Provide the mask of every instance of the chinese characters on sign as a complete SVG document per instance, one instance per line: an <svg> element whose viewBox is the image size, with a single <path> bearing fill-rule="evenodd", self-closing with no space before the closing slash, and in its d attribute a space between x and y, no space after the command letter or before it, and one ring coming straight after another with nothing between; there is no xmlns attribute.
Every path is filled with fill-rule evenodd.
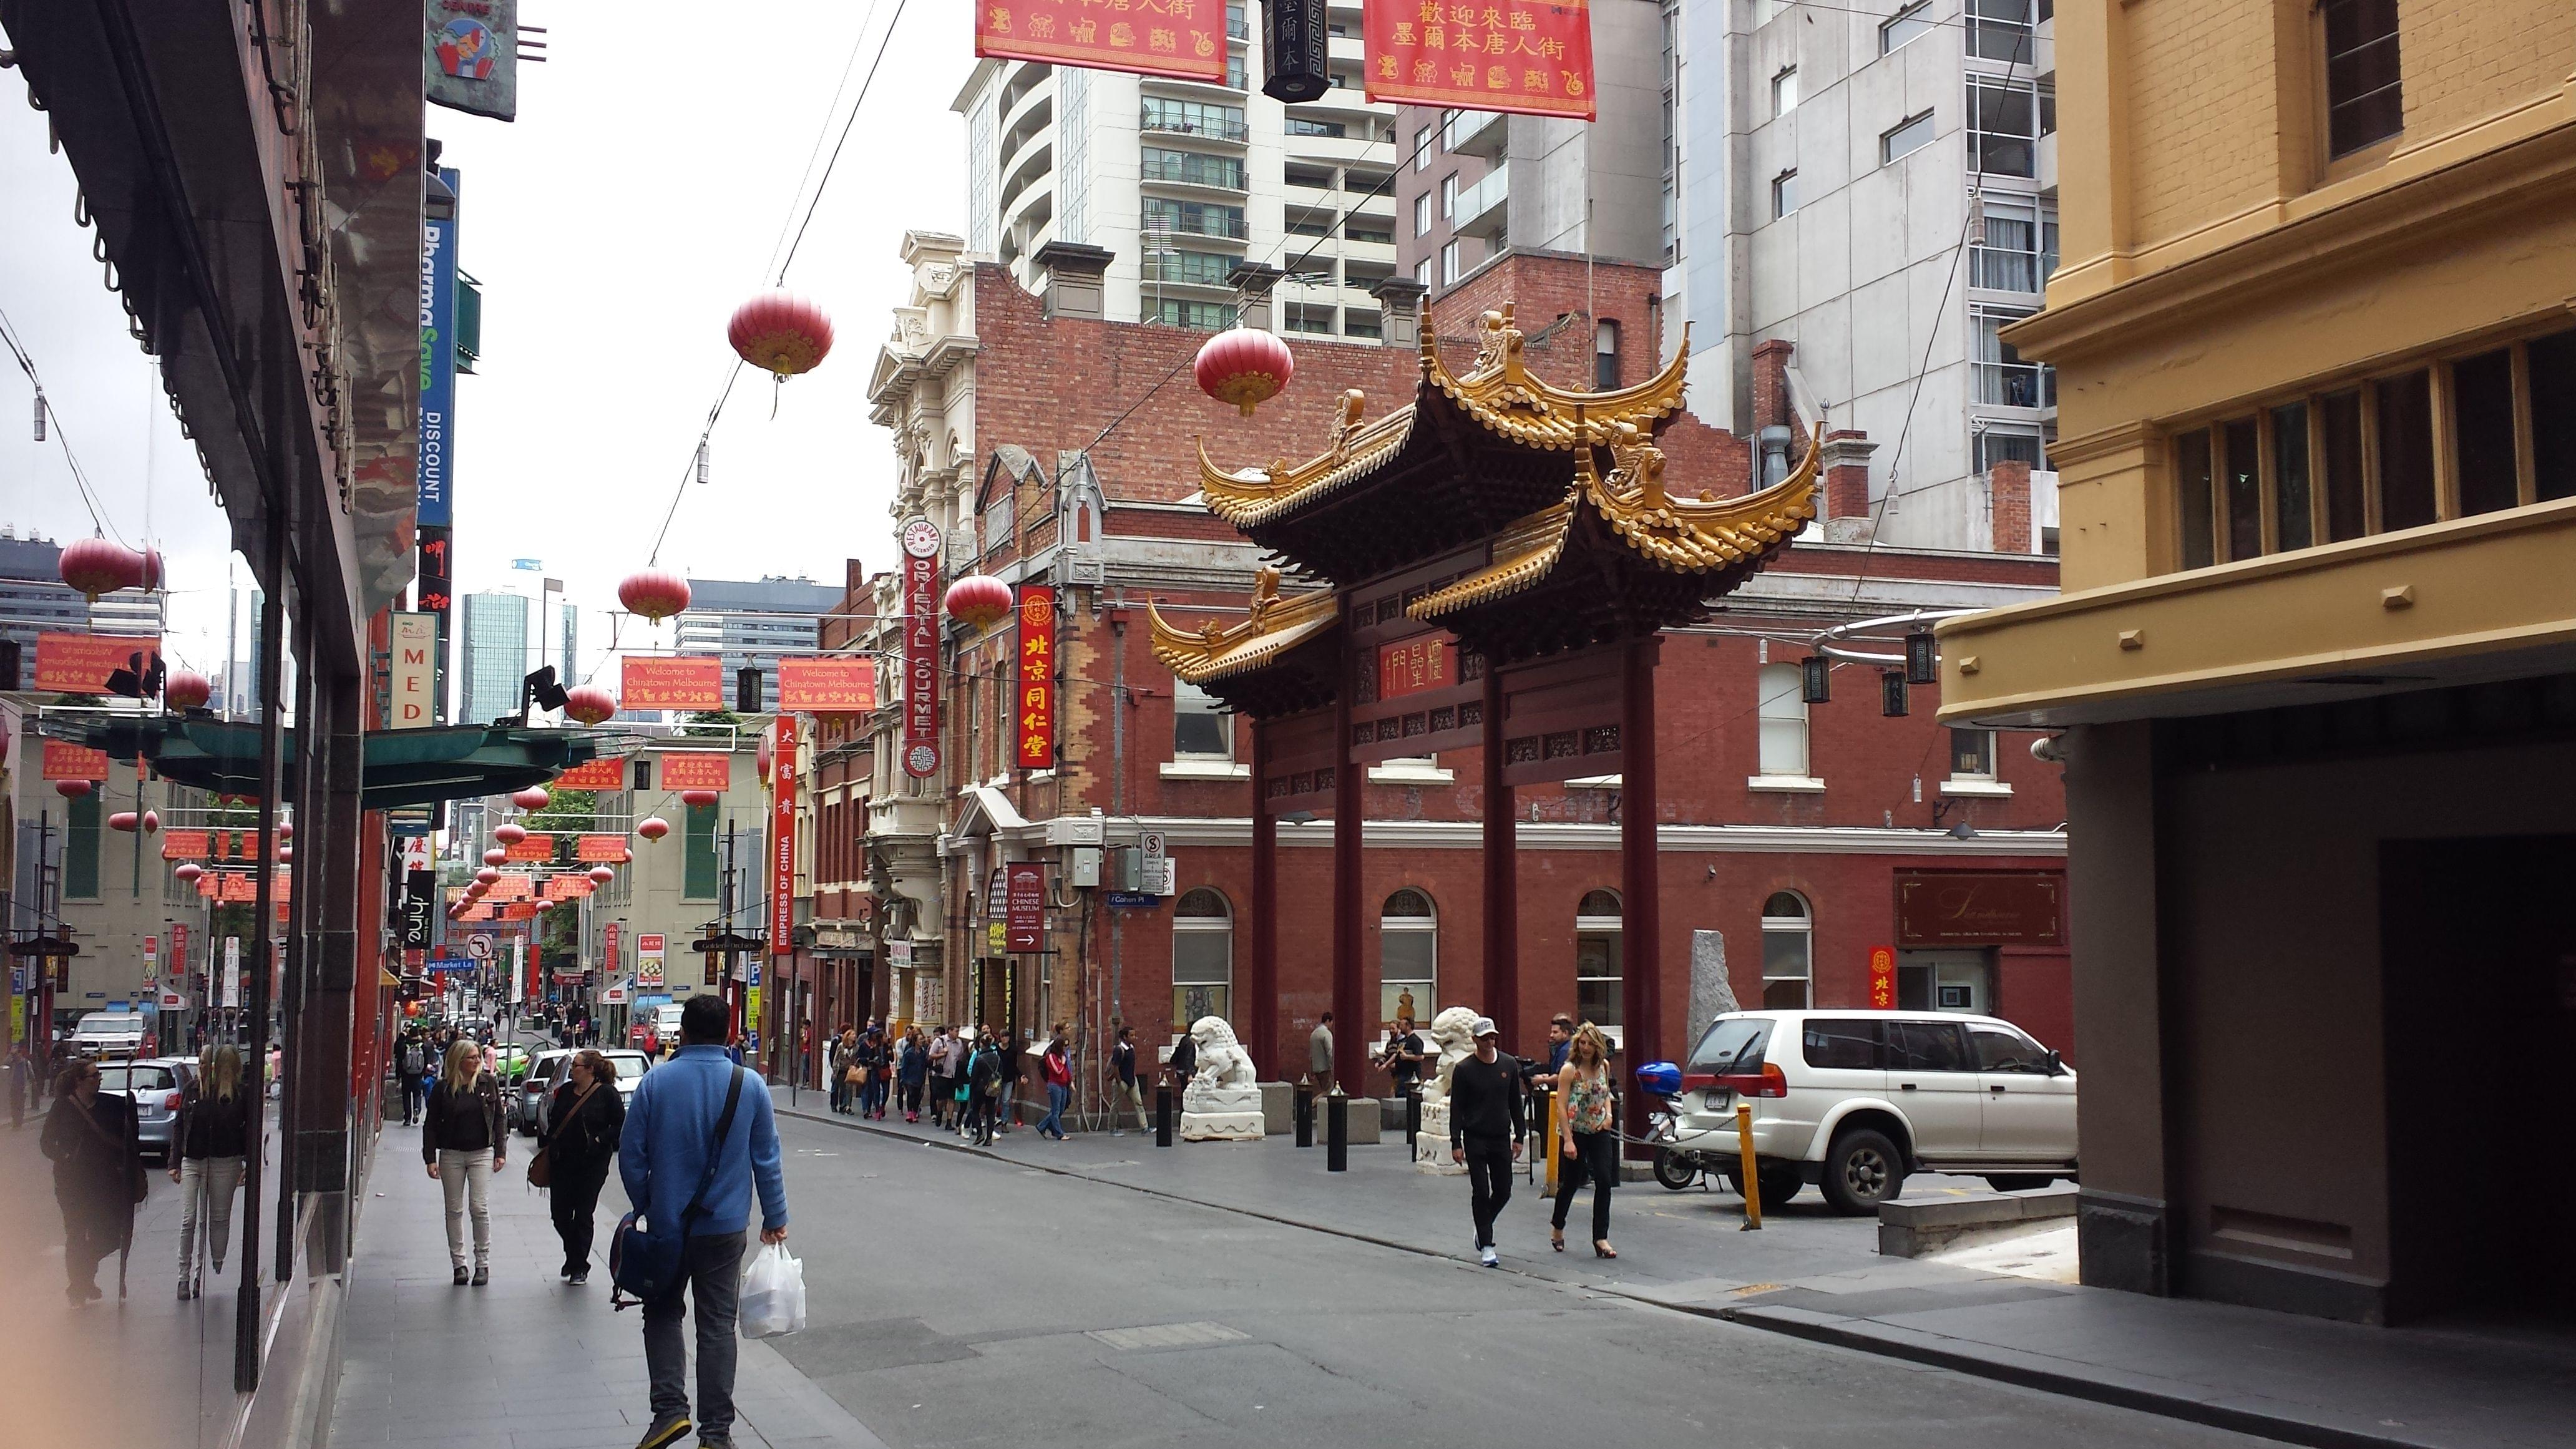
<svg viewBox="0 0 2576 1449"><path fill-rule="evenodd" d="M1438 0L1371 0L1363 12L1367 98L1374 101L1544 115L1590 121L1596 116L1588 0L1560 0L1556 3L1442 3Z"/></svg>
<svg viewBox="0 0 2576 1449"><path fill-rule="evenodd" d="M577 841L576 860L585 863L605 863L614 865L623 863L627 853L626 837L618 834L581 834Z"/></svg>
<svg viewBox="0 0 2576 1449"><path fill-rule="evenodd" d="M159 650L160 640L156 637L124 637L54 632L39 633L37 642L34 690L40 693L106 694L108 676L117 669L135 668L137 658L145 667Z"/></svg>
<svg viewBox="0 0 2576 1449"><path fill-rule="evenodd" d="M1042 950L1044 922L1044 872L1041 862L1021 861L1006 865L1006 944L1008 950L1018 952Z"/></svg>
<svg viewBox="0 0 2576 1449"><path fill-rule="evenodd" d="M212 852L213 832L202 829L171 829L163 833L162 855L165 860L182 861L208 859Z"/></svg>
<svg viewBox="0 0 2576 1449"><path fill-rule="evenodd" d="M621 658L621 708L628 710L653 709L722 709L722 658L714 656L641 657L629 655Z"/></svg>
<svg viewBox="0 0 2576 1449"><path fill-rule="evenodd" d="M976 55L1030 60L1222 83L1228 70L1225 0L976 0Z"/></svg>
<svg viewBox="0 0 2576 1449"><path fill-rule="evenodd" d="M825 714L866 713L876 707L873 663L863 658L821 657L782 657L777 661L780 711Z"/></svg>
<svg viewBox="0 0 2576 1449"><path fill-rule="evenodd" d="M731 755L722 753L699 751L664 753L659 756L659 782L663 790L676 791L695 789L726 790L730 783Z"/></svg>
<svg viewBox="0 0 2576 1449"><path fill-rule="evenodd" d="M1383 700L1419 692L1450 687L1458 683L1455 642L1446 634L1434 634L1380 646L1378 697Z"/></svg>
<svg viewBox="0 0 2576 1449"><path fill-rule="evenodd" d="M773 955L793 955L795 831L795 778L797 742L793 715L782 715L776 718L774 740L772 821L769 845L772 861L769 946Z"/></svg>
<svg viewBox="0 0 2576 1449"><path fill-rule="evenodd" d="M107 779L109 760L105 752L68 742L48 739L43 742L42 778L47 781L68 780L103 781Z"/></svg>
<svg viewBox="0 0 2576 1449"><path fill-rule="evenodd" d="M1893 946L1873 946L1868 954L1870 1004L1873 1009L1892 1010L1897 1007L1897 955Z"/></svg>
<svg viewBox="0 0 2576 1449"><path fill-rule="evenodd" d="M905 612L903 657L904 671L903 769L912 778L932 778L938 771L938 630L937 559L940 537L936 526L924 518L914 518L903 528Z"/></svg>
<svg viewBox="0 0 2576 1449"><path fill-rule="evenodd" d="M549 833L529 833L517 843L504 845L507 861L514 862L551 863L555 852L555 837Z"/></svg>
<svg viewBox="0 0 2576 1449"><path fill-rule="evenodd" d="M637 962L635 985L639 991L660 992L665 986L665 937L663 933L638 933L636 938Z"/></svg>
<svg viewBox="0 0 2576 1449"><path fill-rule="evenodd" d="M1023 770L1051 769L1055 762L1055 590L1049 585L1025 585L1020 590L1019 608L1018 763Z"/></svg>
<svg viewBox="0 0 2576 1449"><path fill-rule="evenodd" d="M601 757L560 773L549 787L556 790L617 790L625 788L623 761L614 757Z"/></svg>

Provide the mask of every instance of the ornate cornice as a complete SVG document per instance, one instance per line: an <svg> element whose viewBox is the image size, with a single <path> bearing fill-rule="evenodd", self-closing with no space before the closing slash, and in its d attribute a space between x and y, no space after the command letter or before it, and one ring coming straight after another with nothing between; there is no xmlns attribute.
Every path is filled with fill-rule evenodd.
<svg viewBox="0 0 2576 1449"><path fill-rule="evenodd" d="M1289 650L1336 627L1340 615L1334 593L1326 589L1284 599L1279 593L1280 571L1265 567L1258 572L1246 618L1230 626L1211 619L1190 630L1165 621L1154 601L1147 601L1152 652L1177 678L1198 685L1242 674L1274 661Z"/></svg>

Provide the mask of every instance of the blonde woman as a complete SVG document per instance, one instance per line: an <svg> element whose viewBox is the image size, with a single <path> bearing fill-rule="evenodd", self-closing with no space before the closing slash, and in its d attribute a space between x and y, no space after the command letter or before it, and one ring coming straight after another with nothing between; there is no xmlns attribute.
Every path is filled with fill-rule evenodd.
<svg viewBox="0 0 2576 1449"><path fill-rule="evenodd" d="M199 1296L200 1286L194 1255L200 1221L206 1224L205 1268L219 1278L230 1242L233 1199L243 1176L246 1153L254 1138L252 1110L255 1093L245 1087L241 1051L231 1044L213 1044L202 1052L197 1077L185 1090L175 1133L179 1148L169 1172L172 1179L182 1185L182 1232L178 1253L178 1298L183 1301Z"/></svg>
<svg viewBox="0 0 2576 1449"><path fill-rule="evenodd" d="M423 1156L429 1178L440 1182L444 1190L446 1229L456 1286L488 1284L490 1234L488 1192L491 1175L505 1167L507 1138L502 1127L501 1097L496 1075L483 1069L482 1050L471 1038L460 1037L449 1049L440 1081L431 1089L421 1137ZM465 1219L470 1206L473 1234L473 1254L470 1278L465 1249Z"/></svg>
<svg viewBox="0 0 2576 1449"><path fill-rule="evenodd" d="M1618 1256L1608 1240L1611 1195L1619 1174L1616 1100L1609 1069L1610 1049L1605 1035L1588 1020L1574 1030L1565 1064L1556 1075L1557 1101L1561 1103L1559 1188L1552 1218L1552 1247L1563 1252L1564 1230L1577 1191L1586 1177L1592 1181L1592 1236L1595 1255L1608 1260Z"/></svg>

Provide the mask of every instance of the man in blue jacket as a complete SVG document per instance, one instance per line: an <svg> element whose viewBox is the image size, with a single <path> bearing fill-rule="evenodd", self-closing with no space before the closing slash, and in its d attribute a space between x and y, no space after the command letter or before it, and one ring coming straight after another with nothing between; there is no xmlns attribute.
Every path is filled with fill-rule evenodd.
<svg viewBox="0 0 2576 1449"><path fill-rule="evenodd" d="M639 1081L620 1138L619 1167L626 1194L654 1224L680 1222L713 1156L715 1168L699 1210L686 1223L686 1274L664 1297L642 1305L653 1424L638 1449L667 1449L691 1429L685 1383L686 1351L681 1328L684 1291L695 1299L697 1331L699 1442L708 1449L731 1449L739 1284L753 1189L759 1192L763 1245L786 1240L788 1214L771 1097L759 1078L746 1076L733 1120L720 1143L714 1140L735 1067L725 1053L730 1021L721 993L689 997L682 1011L679 1052Z"/></svg>

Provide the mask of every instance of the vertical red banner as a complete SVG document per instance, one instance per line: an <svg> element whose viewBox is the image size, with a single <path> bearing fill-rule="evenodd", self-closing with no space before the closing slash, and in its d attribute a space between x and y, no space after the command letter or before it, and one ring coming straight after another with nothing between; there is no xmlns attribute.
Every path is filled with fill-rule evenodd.
<svg viewBox="0 0 2576 1449"><path fill-rule="evenodd" d="M1871 947L1868 957L1870 1005L1875 1010L1895 1010L1898 1000L1897 977L1897 954L1894 946Z"/></svg>
<svg viewBox="0 0 2576 1449"><path fill-rule="evenodd" d="M912 778L931 778L939 768L937 559L940 543L937 527L924 517L909 521L903 529L905 610L903 652L905 693L902 768Z"/></svg>
<svg viewBox="0 0 2576 1449"><path fill-rule="evenodd" d="M772 771L773 802L770 847L772 865L769 946L773 956L793 955L796 744L794 716L782 714L774 721L774 751Z"/></svg>
<svg viewBox="0 0 2576 1449"><path fill-rule="evenodd" d="M603 984L614 978L619 968L620 956L620 925L615 922L608 922L603 929L602 972L601 980Z"/></svg>
<svg viewBox="0 0 2576 1449"><path fill-rule="evenodd" d="M1019 641L1018 730L1018 764L1023 770L1051 769L1055 763L1056 707L1056 595L1053 586L1032 584L1019 589L1018 621Z"/></svg>
<svg viewBox="0 0 2576 1449"><path fill-rule="evenodd" d="M1372 101L1534 114L1588 120L1595 119L1594 79L1588 4L1583 0L1556 0L1552 3L1444 0L1371 0L1362 13L1367 96Z"/></svg>

